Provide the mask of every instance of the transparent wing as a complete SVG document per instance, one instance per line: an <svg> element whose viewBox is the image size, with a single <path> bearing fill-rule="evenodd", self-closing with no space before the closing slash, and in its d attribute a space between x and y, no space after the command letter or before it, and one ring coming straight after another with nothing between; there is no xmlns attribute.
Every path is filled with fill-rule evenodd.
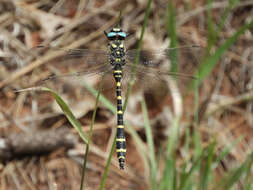
<svg viewBox="0 0 253 190"><path fill-rule="evenodd" d="M55 47L43 46L36 46L38 47L32 49L30 52L38 57L42 54L56 54L61 55L53 62L58 62L56 63L51 62L46 65L53 65L59 67L70 67L73 69L84 70L88 68L86 67L95 67L107 64L108 60L108 54L106 50L98 49L94 50L90 49L67 49Z"/></svg>
<svg viewBox="0 0 253 190"><path fill-rule="evenodd" d="M93 87L93 88L98 90L99 86L99 84L101 81L102 75L105 75L104 78L102 89L102 91L111 91L114 87L115 85L112 77L112 73L110 70L106 70L108 71L105 71L94 74L83 75L83 73L80 75L72 74L61 75L57 75L51 76L41 81L38 85L39 86L43 86L48 87L55 90L56 91L61 94L66 94L73 93L77 90L82 91L82 93L86 93L86 91L85 86L88 85ZM109 81L108 80L112 82L106 82L104 81Z"/></svg>
<svg viewBox="0 0 253 190"><path fill-rule="evenodd" d="M184 46L178 48L158 50L150 52L151 51L141 51L140 61L135 67L133 64L135 57L137 54L137 50L129 50L127 53L127 57L128 63L124 67L124 84L129 83L131 77L131 73L135 70L136 76L134 80L135 82L136 89L143 89L147 93L154 93L154 91L158 92L168 87L168 80L176 79L179 88L185 90L189 83L193 80L198 80L195 76L196 71L198 66L200 62L201 56L204 50L197 46ZM168 90L172 91L175 89L170 89ZM176 71L172 72L173 68Z"/></svg>
<svg viewBox="0 0 253 190"><path fill-rule="evenodd" d="M32 49L38 51L60 51L65 52L65 56L66 58L79 57L94 57L96 55L106 55L106 57L108 53L107 50L99 49L92 50L90 49L77 49L79 48L73 49L68 49L56 47L48 46L47 46L40 45Z"/></svg>
<svg viewBox="0 0 253 190"><path fill-rule="evenodd" d="M54 83L59 89L60 86L56 83L67 83L74 86L79 86L81 81L94 84L97 84L102 74L106 74L105 84L103 87L103 91L115 88L115 82L112 76L112 66L107 62L108 58L107 51L101 50L75 49L68 49L54 48L49 51L59 51L64 53L64 57L46 64L53 74L40 81L39 85L43 84L50 87L48 84ZM155 86L162 83L162 84L166 85L166 77L172 76L177 79L183 84L190 80L194 79L194 75L195 69L199 62L195 55L196 51L201 49L196 46L184 46L178 48L158 50L154 51L141 51L140 63L136 67L136 76L135 81L138 88L142 88L149 92ZM133 62L137 53L137 49L126 51L127 64L123 68L123 77L122 82L124 91L130 79L131 73L133 69ZM172 63L177 65L177 72L171 72ZM42 48L46 50L46 47Z"/></svg>
<svg viewBox="0 0 253 190"><path fill-rule="evenodd" d="M86 68L87 66L91 67L95 67L95 66L107 64L108 60L108 52L105 50L95 49L97 50L83 49L65 49L54 47L39 46L36 49L53 51L62 52L63 56L57 60L61 62L60 66L61 65L78 65L78 69L82 68ZM183 46L175 48L169 48L158 50L142 50L140 53L140 63L145 67L140 69L145 69L146 67L150 67L157 68L161 64L162 60L170 60L170 65L178 64L178 59L180 56L180 59L187 54L195 55L193 53L201 50L202 48L196 45L190 45L188 46ZM131 49L126 52L126 58L130 64L133 62L137 55L137 49Z"/></svg>
<svg viewBox="0 0 253 190"><path fill-rule="evenodd" d="M188 46L184 46L172 48L168 48L156 50L141 50L140 53L140 64L141 64L147 67L154 67L154 68L158 67L162 60L169 60L171 65L174 64L180 64L180 62L179 57L182 61L183 56L187 56L187 57L191 56L195 56L194 60L199 58L195 55L199 55L199 53L203 51L203 48L197 45L186 45ZM134 62L138 52L137 49L131 49L126 52L126 57L129 62ZM193 61L196 63L196 60Z"/></svg>
<svg viewBox="0 0 253 190"><path fill-rule="evenodd" d="M110 81L115 80L112 78L113 68L109 65L101 65L103 66L99 66L85 69L86 70L82 70L71 72L67 72L65 73L57 71L53 74L43 79L38 82L37 86L43 86L51 88L55 90L60 93L69 93L66 91L74 92L76 88L82 89L82 91L87 84L92 86L96 89L98 89L99 84L103 74L104 76L104 80L108 82L108 77ZM114 81L112 82L103 84L102 91L110 90L115 86Z"/></svg>
<svg viewBox="0 0 253 190"><path fill-rule="evenodd" d="M107 75L112 73L112 67L108 62L108 58L107 51L100 49L96 50L84 49L65 49L54 47L43 46L39 46L35 48L33 53L36 53L38 56L37 60L41 54L47 54L54 53L63 55L45 64L45 67L47 67L47 71L45 73L49 75L42 75L45 76L34 85L39 86L44 86L49 87L59 92L64 91L65 87L69 86L68 89L72 89L70 87L71 84L74 88L82 88L81 84L87 83L94 84L94 87L98 83L99 79L103 74ZM104 87L103 90L107 90L112 88L114 86L110 85L111 86Z"/></svg>
<svg viewBox="0 0 253 190"><path fill-rule="evenodd" d="M95 67L91 68L87 68L86 70L80 70L76 72L72 72L58 75L54 74L50 75L50 76L41 80L41 84L46 83L47 81L60 79L61 78L67 78L69 79L73 77L74 78L80 77L84 75L88 77L91 77L95 75L99 75L105 73L106 73L112 70L112 69L113 68L108 65L103 65Z"/></svg>

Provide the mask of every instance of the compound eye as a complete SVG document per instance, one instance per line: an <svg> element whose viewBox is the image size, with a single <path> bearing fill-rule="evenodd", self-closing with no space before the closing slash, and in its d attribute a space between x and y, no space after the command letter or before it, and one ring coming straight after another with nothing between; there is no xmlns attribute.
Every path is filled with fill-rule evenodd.
<svg viewBox="0 0 253 190"><path fill-rule="evenodd" d="M124 32L118 32L118 35L123 38L126 38L127 34Z"/></svg>
<svg viewBox="0 0 253 190"><path fill-rule="evenodd" d="M109 32L107 35L108 38L111 38L116 36L116 33L114 32Z"/></svg>

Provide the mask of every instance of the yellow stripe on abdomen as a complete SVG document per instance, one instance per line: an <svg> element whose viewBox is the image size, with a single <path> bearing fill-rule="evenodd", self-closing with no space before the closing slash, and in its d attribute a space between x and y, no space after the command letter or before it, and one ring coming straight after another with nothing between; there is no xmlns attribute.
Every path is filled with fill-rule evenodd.
<svg viewBox="0 0 253 190"><path fill-rule="evenodd" d="M124 127L123 120L122 100L121 91L121 84L122 72L119 68L118 70L114 70L114 77L116 81L116 88L117 106L117 125L116 144L116 149L117 155L119 162L120 169L124 169L125 158L126 152L126 143Z"/></svg>
<svg viewBox="0 0 253 190"><path fill-rule="evenodd" d="M115 150L118 152L126 152L126 149L122 148L120 149Z"/></svg>

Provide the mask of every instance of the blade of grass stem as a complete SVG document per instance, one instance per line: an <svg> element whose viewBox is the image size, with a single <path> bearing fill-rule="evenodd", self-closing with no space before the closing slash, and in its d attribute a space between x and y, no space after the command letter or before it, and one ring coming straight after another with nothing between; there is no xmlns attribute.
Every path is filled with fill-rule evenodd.
<svg viewBox="0 0 253 190"><path fill-rule="evenodd" d="M249 167L251 169L253 162L253 153L251 153L247 158L245 162L238 167L238 168L233 171L229 171L229 172L228 176L223 177L217 184L214 189L228 189L232 188L233 185L240 180L240 179L245 173L249 173L248 172Z"/></svg>
<svg viewBox="0 0 253 190"><path fill-rule="evenodd" d="M202 147L202 143L201 141L197 130L194 130L193 136L194 150L194 158L196 159L201 155L202 155L203 152Z"/></svg>
<svg viewBox="0 0 253 190"><path fill-rule="evenodd" d="M250 182L246 184L243 188L243 190L252 190L252 186L251 186L253 182L253 178L251 176L251 181L248 181Z"/></svg>
<svg viewBox="0 0 253 190"><path fill-rule="evenodd" d="M80 186L80 190L82 190L83 189L85 173L86 169L87 159L88 161L89 146L91 142L91 140L94 124L96 116L96 114L98 106L100 95L102 87L105 74L104 75L103 73L102 78L100 82L98 92L96 96L96 100L94 110L92 115L92 119L91 121L89 133L87 146L86 147L84 159L83 163L82 174L81 182Z"/></svg>
<svg viewBox="0 0 253 190"><path fill-rule="evenodd" d="M232 13L232 9L237 5L235 4L239 3L239 0L229 0L228 5L225 9L221 16L221 20L220 18L219 20L216 31L215 36L216 41L218 36L220 35L221 31L223 28L225 24L225 22L229 15L230 14Z"/></svg>
<svg viewBox="0 0 253 190"><path fill-rule="evenodd" d="M177 174L175 166L175 149L177 145L178 133L180 118L180 116L176 116L172 122L172 126L170 130L170 136L167 147L167 152L166 158L167 156L166 162L166 166L164 170L164 175L161 182L159 189L176 189L177 187ZM168 4L167 34L168 33L171 39L171 43L170 47L176 47L177 45L176 25L175 18L175 9L174 5L172 1L171 0ZM177 72L178 57L178 52L176 51L172 51L169 56L172 64L172 68L171 71L176 72Z"/></svg>
<svg viewBox="0 0 253 190"><path fill-rule="evenodd" d="M114 151L115 153L116 143L116 136L115 134L114 139L112 145L111 150L109 154L109 156L106 163L106 167L103 175L102 178L100 185L100 186L99 190L103 190L104 188L105 183L108 175L110 164L111 166L111 161Z"/></svg>
<svg viewBox="0 0 253 190"><path fill-rule="evenodd" d="M99 100L99 101L103 103L109 110L115 114L116 113L116 109L114 105L106 98L101 94L100 93ZM95 97L97 97L99 92L89 85L85 83L83 83L83 86Z"/></svg>
<svg viewBox="0 0 253 190"><path fill-rule="evenodd" d="M207 47L207 52L209 53L211 48L211 44L214 44L215 42L215 34L214 23L212 19L212 0L208 0L207 3L207 8L208 6L207 13L207 39L208 37L207 44L208 44Z"/></svg>
<svg viewBox="0 0 253 190"><path fill-rule="evenodd" d="M52 90L48 88L44 89L51 93L54 97L56 101L61 108L67 118L72 125L78 132L80 136L84 141L87 144L88 143L87 138L82 129L82 125L79 122L75 117L73 113L72 113L70 109L64 101L57 93Z"/></svg>
<svg viewBox="0 0 253 190"><path fill-rule="evenodd" d="M128 122L125 122L125 125L127 130L131 135L136 143L138 151L140 152L140 155L143 161L144 169L145 173L148 173L149 170L147 169L149 168L148 161L148 152L146 148L146 147L141 139L137 133L131 126L126 123Z"/></svg>
<svg viewBox="0 0 253 190"><path fill-rule="evenodd" d="M197 78L195 82L194 80L193 86L194 84L193 88L194 86L194 120L193 124L194 128L196 128L199 122L199 82L200 84L199 78ZM197 75L196 77L199 77L199 73L195 74Z"/></svg>
<svg viewBox="0 0 253 190"><path fill-rule="evenodd" d="M170 136L167 147L167 154L168 156L172 156L174 153L175 148L177 145L178 133L179 127L179 123L180 119L179 117L175 117L172 122L172 124L170 132L171 132L170 135Z"/></svg>
<svg viewBox="0 0 253 190"><path fill-rule="evenodd" d="M169 52L169 55L171 63L171 72L177 72L178 56L178 50L174 47L177 47L177 43L176 26L176 20L175 22L176 17L175 12L175 8L173 2L174 1L169 1L168 6L168 10L167 27L167 32L170 37L171 42L170 44L170 48L175 48L174 50Z"/></svg>
<svg viewBox="0 0 253 190"><path fill-rule="evenodd" d="M246 173L245 171L246 175L244 182L245 181L243 184L245 184L245 189L252 189L250 188L253 182L252 169L253 155L252 158L249 162L249 167L246 168Z"/></svg>
<svg viewBox="0 0 253 190"><path fill-rule="evenodd" d="M193 177L193 173L198 169L200 168L201 158L202 160L202 155L199 155L198 159L197 157L196 159L192 165L191 170L190 168L189 172L184 172L184 174L182 174L181 178L180 182L181 180L181 183L179 187L180 190L186 190L190 189L189 187L191 183L191 177Z"/></svg>
<svg viewBox="0 0 253 190"><path fill-rule="evenodd" d="M222 152L219 154L215 161L217 163L218 163L227 155L231 152L231 149L235 147L235 146L245 137L241 136L238 138L234 141L233 141L231 145L230 144L223 148Z"/></svg>
<svg viewBox="0 0 253 190"><path fill-rule="evenodd" d="M148 115L148 113L145 101L146 100L142 99L141 103L143 115L144 120L145 132L147 138L148 148L150 163L151 164L150 175L152 186L152 190L156 190L157 189L157 185L156 181L157 177L157 169L155 153L154 144L153 140L152 131L149 120Z"/></svg>
<svg viewBox="0 0 253 190"><path fill-rule="evenodd" d="M123 0L123 1L120 11L118 18L118 21L117 22L119 26L120 22L124 9L125 9L127 0Z"/></svg>
<svg viewBox="0 0 253 190"><path fill-rule="evenodd" d="M67 118L68 120L71 124L77 131L79 135L86 144L88 143L88 139L82 129L82 126L71 111L67 104L65 102L56 92L49 88L40 86L39 87L35 87L19 90L16 92L31 91L43 91L48 92L53 96L57 103L60 107L64 114Z"/></svg>
<svg viewBox="0 0 253 190"><path fill-rule="evenodd" d="M206 162L204 166L203 171L201 175L200 182L200 189L203 190L207 189L210 181L211 181L212 175L212 166L214 158L214 154L216 143L215 141L214 143L212 143L208 146L207 151L207 157Z"/></svg>
<svg viewBox="0 0 253 190"><path fill-rule="evenodd" d="M111 162L112 157L114 152L115 152L116 142L116 137L115 135L112 145L108 158L107 158L105 170L102 177L99 189L101 190L104 189L104 186L108 175L109 169ZM116 109L114 105L106 98L102 95L100 95L99 100L101 102L113 113L116 114ZM93 96L98 97L98 93L100 93L92 87L86 84L83 84L87 89Z"/></svg>
<svg viewBox="0 0 253 190"><path fill-rule="evenodd" d="M165 164L165 168L163 174L163 176L160 182L159 189L160 190L174 190L175 184L175 177L176 173L175 162L175 158L173 157L168 157L166 160Z"/></svg>
<svg viewBox="0 0 253 190"><path fill-rule="evenodd" d="M199 84L210 74L216 64L217 64L221 57L230 46L237 41L238 37L244 33L247 30L253 27L253 20L246 24L244 25L240 28L238 30L234 35L229 38L217 49L213 55L209 56L206 57L203 61L203 62L198 69L196 78L198 78L199 79ZM198 80L193 80L192 86L194 87L194 85Z"/></svg>
<svg viewBox="0 0 253 190"><path fill-rule="evenodd" d="M189 153L191 140L190 137L190 132L189 127L186 127L185 132L184 142L183 149L186 153ZM189 156L187 154L185 159L188 159Z"/></svg>
<svg viewBox="0 0 253 190"><path fill-rule="evenodd" d="M176 175L175 160L175 149L177 145L178 133L180 117L178 116L173 119L172 124L170 131L170 136L168 142L166 154L166 162L164 170L162 179L160 185L159 190L167 189L172 190L173 190L176 185L176 179L177 173Z"/></svg>
<svg viewBox="0 0 253 190"><path fill-rule="evenodd" d="M223 12L219 20L215 31L213 31L213 33L212 40L208 41L211 43L208 43L208 48L209 46L208 50L210 50L217 41L218 38L225 24L225 22L234 7L239 1L237 0L229 0L228 5ZM210 16L211 16L211 9L209 7L208 12L210 12L210 13L207 14ZM213 21L212 24L213 25L214 25ZM211 19L210 17L209 19Z"/></svg>
<svg viewBox="0 0 253 190"><path fill-rule="evenodd" d="M128 86L126 95L125 100L123 107L123 113L125 112L128 101L128 99L132 90L132 88L134 84L136 73L136 67L139 62L141 49L142 48L142 44L143 38L147 24L147 23L150 13L151 6L152 0L149 0L148 3L145 14L144 21L142 28L140 39L139 38L137 49L137 54L135 59L133 63L133 68L130 76L130 80Z"/></svg>

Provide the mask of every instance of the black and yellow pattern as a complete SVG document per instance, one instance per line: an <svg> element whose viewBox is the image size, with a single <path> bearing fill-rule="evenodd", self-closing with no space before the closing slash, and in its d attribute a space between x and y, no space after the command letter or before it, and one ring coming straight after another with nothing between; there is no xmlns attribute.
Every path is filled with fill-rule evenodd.
<svg viewBox="0 0 253 190"><path fill-rule="evenodd" d="M114 70L114 75L116 82L116 87L117 105L117 125L116 144L116 148L117 154L119 161L120 169L124 169L124 165L126 152L126 144L124 128L123 115L122 103L121 88L121 81L122 71L120 70Z"/></svg>
<svg viewBox="0 0 253 190"><path fill-rule="evenodd" d="M124 169L125 158L126 154L126 142L124 129L122 100L121 91L122 68L125 64L125 50L123 42L126 37L126 33L124 33L121 29L117 28L113 28L108 34L105 32L106 35L109 40L109 61L110 63L113 67L113 75L115 79L116 83L116 87L117 107L117 127L116 142L116 146L117 156L119 160L119 163L120 169Z"/></svg>

